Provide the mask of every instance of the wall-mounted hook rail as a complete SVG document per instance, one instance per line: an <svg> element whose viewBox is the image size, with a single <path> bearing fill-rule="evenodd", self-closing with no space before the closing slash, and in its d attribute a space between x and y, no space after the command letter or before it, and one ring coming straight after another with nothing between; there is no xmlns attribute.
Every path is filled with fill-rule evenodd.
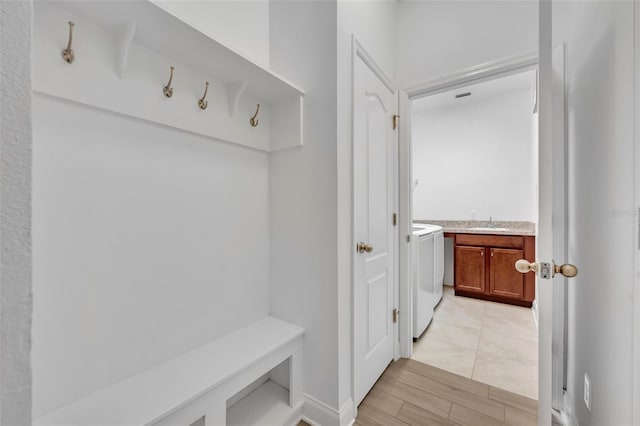
<svg viewBox="0 0 640 426"><path fill-rule="evenodd" d="M73 22L69 21L68 23L69 27L69 32L68 43L67 48L62 51L62 57L66 62L70 64L74 61L75 57L75 56L74 52L72 48L73 32L73 28L75 24Z"/></svg>
<svg viewBox="0 0 640 426"><path fill-rule="evenodd" d="M174 67L170 65L170 77L168 82L166 86L163 87L163 94L168 98L172 97L173 92L173 88L171 87L174 71Z"/></svg>
<svg viewBox="0 0 640 426"><path fill-rule="evenodd" d="M255 113L251 119L250 117L250 122L251 126L256 127L258 126L259 122L259 121L257 118L260 108L260 104L257 104L257 108Z"/></svg>
<svg viewBox="0 0 640 426"><path fill-rule="evenodd" d="M207 93L209 85L209 82L205 82L205 91L202 97L198 102L198 106L203 110L207 109L208 103L206 100Z"/></svg>

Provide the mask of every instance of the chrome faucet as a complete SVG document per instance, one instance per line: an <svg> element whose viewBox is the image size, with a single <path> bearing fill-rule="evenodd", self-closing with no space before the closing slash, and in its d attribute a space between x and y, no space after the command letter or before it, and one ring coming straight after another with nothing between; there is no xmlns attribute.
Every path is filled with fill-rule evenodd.
<svg viewBox="0 0 640 426"><path fill-rule="evenodd" d="M486 225L487 228L496 228L496 224L492 222L492 216L490 216L489 221Z"/></svg>

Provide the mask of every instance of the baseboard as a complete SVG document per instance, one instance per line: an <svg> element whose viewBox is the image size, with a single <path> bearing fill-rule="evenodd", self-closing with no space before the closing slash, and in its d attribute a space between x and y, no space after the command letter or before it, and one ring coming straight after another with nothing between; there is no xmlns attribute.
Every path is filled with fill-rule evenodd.
<svg viewBox="0 0 640 426"><path fill-rule="evenodd" d="M313 426L349 426L353 424L354 420L354 407L352 397L347 401L339 411L305 393L303 394L304 404L301 419Z"/></svg>
<svg viewBox="0 0 640 426"><path fill-rule="evenodd" d="M297 426L297 425L302 418L302 411L304 404L304 402L300 402L292 411L289 417L284 423L286 425L293 426Z"/></svg>
<svg viewBox="0 0 640 426"><path fill-rule="evenodd" d="M575 400L572 395L567 391L564 395L563 402L564 408L563 406L562 414L567 426L580 426L575 416Z"/></svg>
<svg viewBox="0 0 640 426"><path fill-rule="evenodd" d="M575 416L575 402L572 395L567 391L565 391L562 398L562 406L560 410L552 409L552 426L580 426Z"/></svg>
<svg viewBox="0 0 640 426"><path fill-rule="evenodd" d="M349 398L340 410L340 426L351 426L355 421L355 409L353 399Z"/></svg>
<svg viewBox="0 0 640 426"><path fill-rule="evenodd" d="M569 426L567 421L567 417L565 413L552 409L552 426Z"/></svg>
<svg viewBox="0 0 640 426"><path fill-rule="evenodd" d="M576 419L568 414L567 412L561 411L552 410L552 426L579 426L579 425Z"/></svg>

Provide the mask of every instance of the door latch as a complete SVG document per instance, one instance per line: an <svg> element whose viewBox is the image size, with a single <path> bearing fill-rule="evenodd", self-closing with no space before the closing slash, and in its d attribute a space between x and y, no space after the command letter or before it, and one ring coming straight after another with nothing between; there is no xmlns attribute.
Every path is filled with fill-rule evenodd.
<svg viewBox="0 0 640 426"><path fill-rule="evenodd" d="M540 278L545 279L550 279L552 275L551 270L551 264L546 262L540 262L539 265L539 274Z"/></svg>
<svg viewBox="0 0 640 426"><path fill-rule="evenodd" d="M530 262L525 259L521 259L515 263L515 267L520 273L537 272L541 279L551 279L558 273L568 278L575 277L578 273L578 268L571 264L556 265L554 260L552 263L544 262Z"/></svg>

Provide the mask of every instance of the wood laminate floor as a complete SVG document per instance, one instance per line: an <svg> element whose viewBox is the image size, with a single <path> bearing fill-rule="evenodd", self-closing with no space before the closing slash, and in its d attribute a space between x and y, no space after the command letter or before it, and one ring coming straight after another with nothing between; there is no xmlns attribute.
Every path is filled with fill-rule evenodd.
<svg viewBox="0 0 640 426"><path fill-rule="evenodd" d="M507 425L514 426L537 426L537 401L427 365L411 359L402 359L391 364L359 406L355 426L393 426L444 425L473 426ZM303 421L299 425L307 425Z"/></svg>

